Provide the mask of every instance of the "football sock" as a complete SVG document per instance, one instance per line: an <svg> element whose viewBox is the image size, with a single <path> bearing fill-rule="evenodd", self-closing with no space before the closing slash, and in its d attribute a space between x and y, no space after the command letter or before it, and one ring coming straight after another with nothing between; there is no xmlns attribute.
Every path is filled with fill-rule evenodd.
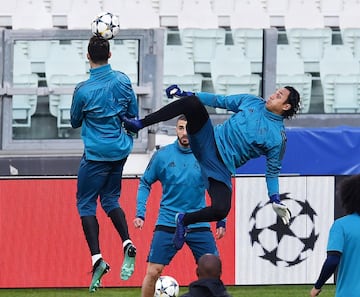
<svg viewBox="0 0 360 297"><path fill-rule="evenodd" d="M129 239L128 226L126 220L125 214L123 210L119 207L114 209L109 212L108 216L111 218L112 222L120 236L123 242L124 241L128 239Z"/></svg>
<svg viewBox="0 0 360 297"><path fill-rule="evenodd" d="M102 255L100 254L95 254L97 255L92 255L92 266L94 266L94 265L98 260L102 258Z"/></svg>
<svg viewBox="0 0 360 297"><path fill-rule="evenodd" d="M96 216L84 216L82 217L81 218L83 230L92 256L93 255L100 254L99 239L98 240L99 234L99 225Z"/></svg>

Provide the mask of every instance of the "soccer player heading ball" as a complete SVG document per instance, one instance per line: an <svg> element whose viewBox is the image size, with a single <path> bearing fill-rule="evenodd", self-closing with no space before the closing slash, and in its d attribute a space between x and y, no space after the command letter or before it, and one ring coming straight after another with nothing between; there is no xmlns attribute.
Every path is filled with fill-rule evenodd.
<svg viewBox="0 0 360 297"><path fill-rule="evenodd" d="M269 198L275 211L285 224L289 223L291 215L287 207L280 201L278 176L281 168L282 158L285 152L286 140L285 129L283 121L294 116L299 109L300 103L299 93L293 87L287 86L279 89L266 100L250 94L220 95L201 92L195 94L191 92L182 91L177 85L171 85L166 90L168 98L179 97L180 99L169 104L142 119L123 117L125 128L133 132L162 121L171 119L181 114L185 115L188 121L187 127L188 135L193 153L198 160L207 183L207 190L211 200L211 205L195 212L178 214L176 218L177 227L174 239L175 246L180 249L183 244L186 233L186 226L193 223L203 221L218 221L226 217L231 207L232 186L231 181L231 175L241 166L251 159L264 155L266 159L266 170L265 174ZM217 108L222 108L235 113L223 123L213 127L207 111L205 105Z"/></svg>

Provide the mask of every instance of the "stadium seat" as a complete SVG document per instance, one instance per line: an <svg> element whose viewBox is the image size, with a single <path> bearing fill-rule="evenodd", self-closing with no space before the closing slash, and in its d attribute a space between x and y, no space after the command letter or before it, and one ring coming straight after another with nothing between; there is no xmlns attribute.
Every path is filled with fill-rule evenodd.
<svg viewBox="0 0 360 297"><path fill-rule="evenodd" d="M122 0L121 10L116 11L119 15L120 27L124 29L130 29L139 28L143 29L156 28L160 27L159 13L156 12L153 8L150 0ZM112 11L111 8L114 1L110 1L111 4L107 10Z"/></svg>
<svg viewBox="0 0 360 297"><path fill-rule="evenodd" d="M178 15L178 27L180 30L186 28L211 29L215 29L219 27L218 22L217 15L212 11L211 4L209 0L183 0L182 7Z"/></svg>
<svg viewBox="0 0 360 297"><path fill-rule="evenodd" d="M360 62L360 28L359 19L360 3L352 2L348 1L344 7L343 11L340 12L339 17L339 25L343 42L343 44L349 46L354 56L358 63Z"/></svg>
<svg viewBox="0 0 360 297"><path fill-rule="evenodd" d="M12 16L12 29L47 29L52 28L52 18L50 12L46 11L44 3L42 0L16 0L16 8L15 12Z"/></svg>
<svg viewBox="0 0 360 297"><path fill-rule="evenodd" d="M360 111L360 75L359 64L356 63L351 51L347 46L341 45L334 45L326 48L325 51L324 56L320 62L320 72L324 96L324 109L325 113L355 113Z"/></svg>
<svg viewBox="0 0 360 297"><path fill-rule="evenodd" d="M178 16L179 12L181 9L181 5L182 1L180 0L171 0L173 1L165 0L159 0L159 10L160 26L165 27L177 27L178 25Z"/></svg>
<svg viewBox="0 0 360 297"><path fill-rule="evenodd" d="M344 6L343 0L330 0L332 1L326 0L320 0L320 11L324 18L324 22L325 26L338 27L339 25L339 15L343 9L343 4Z"/></svg>
<svg viewBox="0 0 360 297"><path fill-rule="evenodd" d="M305 72L319 72L319 62L323 54L325 47L331 45L332 37L332 32L330 28L324 28L324 19L319 10L312 1L300 0L292 1L285 16L285 27L289 43L293 46L298 55L303 59L305 67Z"/></svg>
<svg viewBox="0 0 360 297"><path fill-rule="evenodd" d="M180 45L167 45L164 49L164 63L163 86L164 102L165 104L168 100L165 95L165 90L169 85L174 84L179 84L182 89L197 92L201 91L202 81L202 76L199 74L195 74L194 69L194 64L192 60L187 55L184 48Z"/></svg>
<svg viewBox="0 0 360 297"><path fill-rule="evenodd" d="M38 84L38 76L31 72L31 68L30 61L27 56L27 49L26 44L19 42L14 45L14 53L13 76L13 88L37 88ZM12 112L13 119L12 126L15 127L31 127L31 116L35 113L37 105L37 95L33 94L27 95L18 94L20 95L13 95L12 99L13 103Z"/></svg>
<svg viewBox="0 0 360 297"><path fill-rule="evenodd" d="M78 49L73 44L54 44L50 49L48 57L46 61L45 70L48 86L52 92L49 94L49 105L50 113L57 118L57 128L70 127L69 117L69 113L71 105L72 93L76 84L88 78L87 69L87 64L85 58L80 54ZM63 92L55 92L56 88L64 88Z"/></svg>
<svg viewBox="0 0 360 297"><path fill-rule="evenodd" d="M16 10L16 1L4 1L4 3L1 3L0 18L0 27L12 27L12 17Z"/></svg>
<svg viewBox="0 0 360 297"><path fill-rule="evenodd" d="M213 0L212 3L212 9L218 19L218 23L219 27L230 27L230 15L233 13L235 5L234 0Z"/></svg>
<svg viewBox="0 0 360 297"><path fill-rule="evenodd" d="M70 10L71 6L72 0L50 0L50 12L52 16L52 22L54 27L67 27L68 23L67 22L67 16Z"/></svg>
<svg viewBox="0 0 360 297"><path fill-rule="evenodd" d="M267 5L266 9L268 16L269 14L270 22L271 26L282 27L284 27L284 17L287 12L288 4L288 0L268 0L266 1Z"/></svg>
<svg viewBox="0 0 360 297"><path fill-rule="evenodd" d="M91 23L95 18L102 11L101 0L72 0L71 4L70 9L67 15L67 25L68 29L91 29Z"/></svg>
<svg viewBox="0 0 360 297"><path fill-rule="evenodd" d="M127 45L123 43L121 44L114 43L110 40L111 44L110 46L112 55L108 62L111 64L112 69L124 72L127 76L128 75L133 85L138 83L138 60L131 54L129 49Z"/></svg>
<svg viewBox="0 0 360 297"><path fill-rule="evenodd" d="M230 14L230 26L232 30L241 28L252 29L261 29L270 27L270 20L269 16L264 8L262 4L259 0L243 0L239 1L235 1L235 7L234 11Z"/></svg>
<svg viewBox="0 0 360 297"><path fill-rule="evenodd" d="M180 34L183 45L189 58L194 61L195 73L210 73L210 61L214 58L215 49L217 45L225 44L225 29L221 28L216 29L184 29L180 30Z"/></svg>
<svg viewBox="0 0 360 297"><path fill-rule="evenodd" d="M234 44L240 46L242 49L246 58L251 61L251 68L253 73L262 73L263 47L263 29L237 28L239 29L233 29L232 32Z"/></svg>
<svg viewBox="0 0 360 297"><path fill-rule="evenodd" d="M211 75L214 87L215 93L222 94L234 94L245 93L259 95L260 87L260 76L256 74L251 74L251 68L250 61L245 57L241 47L236 45L217 45L214 58L211 62Z"/></svg>
<svg viewBox="0 0 360 297"><path fill-rule="evenodd" d="M283 87L288 85L293 87L297 89L300 94L301 98L301 113L309 113L311 95L312 77L309 73L304 73L304 62L299 57L294 50L291 45L277 45L277 56L276 79L276 87L278 88Z"/></svg>

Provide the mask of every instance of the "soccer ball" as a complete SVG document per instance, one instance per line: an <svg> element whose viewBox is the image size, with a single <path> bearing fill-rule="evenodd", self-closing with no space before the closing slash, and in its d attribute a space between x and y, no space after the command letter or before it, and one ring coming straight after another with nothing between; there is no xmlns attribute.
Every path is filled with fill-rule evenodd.
<svg viewBox="0 0 360 297"><path fill-rule="evenodd" d="M156 283L154 297L177 297L179 294L179 286L178 282L172 277L170 276L160 276Z"/></svg>
<svg viewBox="0 0 360 297"><path fill-rule="evenodd" d="M120 30L119 21L117 17L113 14L109 12L103 12L96 16L96 18L92 21L91 26L91 30L94 36L95 35L100 36L107 40L111 39L118 34Z"/></svg>

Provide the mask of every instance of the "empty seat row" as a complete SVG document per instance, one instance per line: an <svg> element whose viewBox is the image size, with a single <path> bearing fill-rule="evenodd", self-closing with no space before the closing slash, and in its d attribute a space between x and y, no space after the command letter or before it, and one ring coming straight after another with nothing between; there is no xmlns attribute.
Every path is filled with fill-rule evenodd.
<svg viewBox="0 0 360 297"><path fill-rule="evenodd" d="M70 29L87 29L92 19L99 13L103 11L109 11L119 15L121 28L151 28L166 27L191 28L217 28L226 26L232 28L267 28L271 26L290 28L301 27L321 28L326 26L353 27L359 27L358 14L360 3L355 0L250 0L122 0L115 1L108 0L16 0L3 2L0 11L0 26L11 27L15 29L25 28L42 29L56 27L66 27Z"/></svg>

